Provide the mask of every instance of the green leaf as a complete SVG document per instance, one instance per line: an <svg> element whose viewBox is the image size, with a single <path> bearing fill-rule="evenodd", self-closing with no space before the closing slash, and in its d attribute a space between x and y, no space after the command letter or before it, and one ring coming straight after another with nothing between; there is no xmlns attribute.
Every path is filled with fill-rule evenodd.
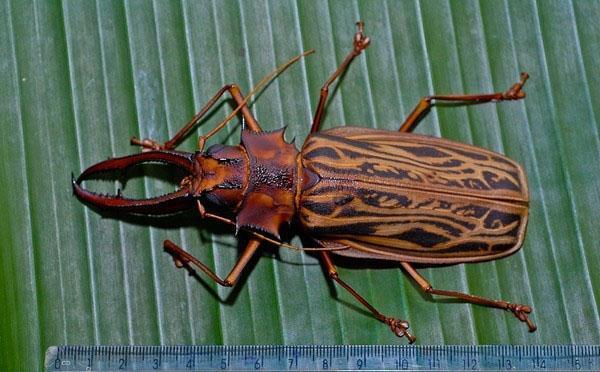
<svg viewBox="0 0 600 372"><path fill-rule="evenodd" d="M420 343L442 344L537 343L600 343L600 243L599 215L600 195L600 68L596 60L600 54L600 3L588 1L487 1L359 2L109 1L5 1L0 3L0 206L3 216L0 229L0 370L39 368L47 346L63 344L249 344L404 343L366 313L350 295L328 282L316 256L266 248L264 255L252 261L238 288L220 289L202 275L200 281L175 268L161 241L171 238L224 276L236 261L238 243L228 228L200 221L194 214L167 221L103 218L71 195L70 175L100 160L139 151L128 144L130 136L149 137L162 141L173 135L224 83L235 82L246 92L277 65L304 50L315 48L318 52L290 68L257 97L252 110L266 131L287 126L286 136L300 146L308 131L321 86L350 49L356 20L363 19L373 44L354 62L332 94L323 126L354 125L395 130L422 96L434 93L479 93L506 90L524 70L531 74L524 101L434 109L417 131L483 146L503 153L523 164L529 176L531 212L526 242L519 253L495 262L422 269L433 286L533 305L538 332L531 334L510 313L428 297L395 265L340 263L340 275L384 313L408 319ZM131 179L125 191L133 195L155 195L173 190L162 169L151 177ZM232 109L222 103L198 131L205 134ZM231 125L213 140L234 145L239 142L239 126ZM195 135L180 147L194 151ZM98 185L114 192L113 185Z"/></svg>

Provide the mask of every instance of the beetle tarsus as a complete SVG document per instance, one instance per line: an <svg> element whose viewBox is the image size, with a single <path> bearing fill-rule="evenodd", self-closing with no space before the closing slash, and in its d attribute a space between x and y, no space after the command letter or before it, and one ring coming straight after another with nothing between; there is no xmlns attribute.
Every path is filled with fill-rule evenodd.
<svg viewBox="0 0 600 372"><path fill-rule="evenodd" d="M507 310L510 310L515 316L519 320L526 323L528 327L530 332L534 332L537 328L533 322L527 317L532 311L531 307L526 305L512 304L508 304Z"/></svg>
<svg viewBox="0 0 600 372"><path fill-rule="evenodd" d="M516 83L501 96L505 100L516 100L525 98L526 94L522 90L522 88L529 77L528 73L522 72L520 75L520 82Z"/></svg>
<svg viewBox="0 0 600 372"><path fill-rule="evenodd" d="M406 336L410 344L414 343L416 339L412 334L408 332L409 324L407 321L397 319L393 318L385 317L384 323L388 325L392 331L396 336L401 337Z"/></svg>
<svg viewBox="0 0 600 372"><path fill-rule="evenodd" d="M354 41L354 51L356 55L360 54L364 49L366 49L370 42L370 38L365 36L363 33L364 27L364 22L359 20L356 24L358 29L357 33L355 34Z"/></svg>

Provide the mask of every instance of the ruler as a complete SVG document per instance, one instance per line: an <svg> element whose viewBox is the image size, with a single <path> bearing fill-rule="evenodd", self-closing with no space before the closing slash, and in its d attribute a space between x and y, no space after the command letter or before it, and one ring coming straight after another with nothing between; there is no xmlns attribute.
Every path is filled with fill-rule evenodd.
<svg viewBox="0 0 600 372"><path fill-rule="evenodd" d="M56 346L48 348L45 358L45 371L108 370L276 370L409 370L558 370L600 370L600 345L533 345L443 346L385 345L285 346L268 346Z"/></svg>

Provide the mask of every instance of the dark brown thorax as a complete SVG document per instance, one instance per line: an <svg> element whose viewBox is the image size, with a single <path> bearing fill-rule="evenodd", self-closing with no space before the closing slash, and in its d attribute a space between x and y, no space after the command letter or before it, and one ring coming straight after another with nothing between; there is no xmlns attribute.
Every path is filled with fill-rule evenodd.
<svg viewBox="0 0 600 372"><path fill-rule="evenodd" d="M236 227L265 232L279 239L281 227L291 221L295 212L294 200L297 181L296 159L298 152L294 145L285 142L282 130L261 133L243 130L241 144L237 146L214 145L204 153L199 153L196 157L196 176L191 181L194 194L202 196L202 200L208 203L207 207L211 209L215 208L224 211L233 211L236 215Z"/></svg>
<svg viewBox="0 0 600 372"><path fill-rule="evenodd" d="M249 179L242 204L237 216L236 224L238 229L242 227L265 232L277 238L280 238L280 230L283 225L289 224L295 213L294 199L297 180L296 159L298 151L293 144L286 143L284 139L284 129L271 132L254 132L246 130L242 132L242 145L247 153L249 165Z"/></svg>

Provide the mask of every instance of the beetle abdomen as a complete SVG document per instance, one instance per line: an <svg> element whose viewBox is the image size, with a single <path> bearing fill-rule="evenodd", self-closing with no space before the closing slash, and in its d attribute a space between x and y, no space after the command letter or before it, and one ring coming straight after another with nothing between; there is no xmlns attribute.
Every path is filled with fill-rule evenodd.
<svg viewBox="0 0 600 372"><path fill-rule="evenodd" d="M418 262L461 262L491 259L511 253L520 247L526 226L528 194L524 173L519 165L502 155L483 149L442 139L403 133L360 128L342 127L309 136L302 150L302 163L304 168L318 176L319 181L301 192L299 200L299 218L305 229L320 240L355 243L352 248L363 256ZM350 251L337 251L341 254L358 255Z"/></svg>

